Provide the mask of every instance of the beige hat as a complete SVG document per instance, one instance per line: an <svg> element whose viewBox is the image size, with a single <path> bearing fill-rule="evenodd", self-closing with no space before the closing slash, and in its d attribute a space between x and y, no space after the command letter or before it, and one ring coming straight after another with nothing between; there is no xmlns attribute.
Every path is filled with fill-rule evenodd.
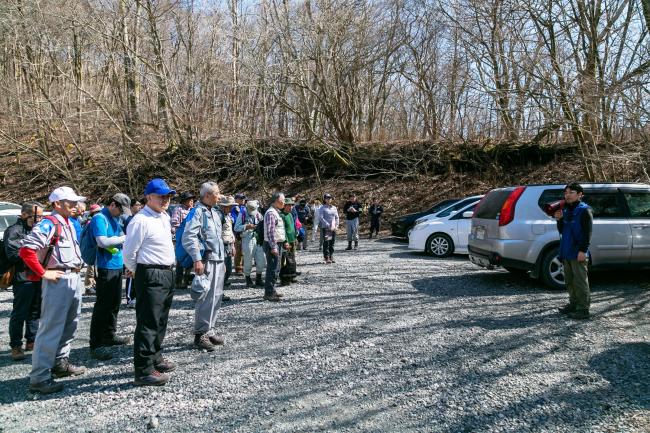
<svg viewBox="0 0 650 433"><path fill-rule="evenodd" d="M224 196L219 200L218 205L224 207L237 205L233 196Z"/></svg>

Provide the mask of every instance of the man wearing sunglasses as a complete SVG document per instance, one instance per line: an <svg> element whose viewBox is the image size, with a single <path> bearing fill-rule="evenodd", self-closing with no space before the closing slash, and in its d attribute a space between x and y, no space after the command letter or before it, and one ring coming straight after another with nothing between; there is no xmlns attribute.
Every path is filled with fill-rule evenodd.
<svg viewBox="0 0 650 433"><path fill-rule="evenodd" d="M61 187L54 190L48 198L53 207L52 218L45 218L35 225L31 232L23 239L19 255L31 272L28 276L30 281L42 280L42 302L40 322L35 341L30 378L29 391L47 394L61 391L64 384L53 381L53 376L57 378L85 374L85 367L78 367L69 362L71 344L75 337L81 310L82 296L79 276L82 260L76 232L70 221L78 202L85 201L85 197L79 196L69 187Z"/></svg>
<svg viewBox="0 0 650 433"><path fill-rule="evenodd" d="M12 282L13 292L13 304L9 324L9 332L11 351L11 357L15 362L26 358L25 352L33 350L35 337L38 327L38 318L40 314L41 296L41 281L29 281L26 272L28 270L19 256L19 251L22 240L29 234L33 226L39 222L43 213L43 207L38 202L29 202L22 205L21 214L16 223L8 228L4 234L5 240L4 244L6 257L15 268ZM26 342L24 350L22 345L23 335Z"/></svg>
<svg viewBox="0 0 650 433"><path fill-rule="evenodd" d="M97 214L91 220L89 229L97 244L96 263L97 272L96 283L96 300L93 310L90 327L90 353L93 358L101 360L107 360L112 358L110 347L129 343L128 337L116 337L117 321L121 300L123 269L124 265L122 251L122 245L125 239L120 217L131 215L130 206L131 200L126 194L118 193L111 198L109 203Z"/></svg>

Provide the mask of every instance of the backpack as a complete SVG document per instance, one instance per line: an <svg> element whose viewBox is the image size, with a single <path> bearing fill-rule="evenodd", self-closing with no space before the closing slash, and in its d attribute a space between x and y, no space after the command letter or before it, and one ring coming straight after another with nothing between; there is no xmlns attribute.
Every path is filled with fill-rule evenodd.
<svg viewBox="0 0 650 433"><path fill-rule="evenodd" d="M81 257L84 262L89 266L93 266L95 264L97 255L97 248L98 248L91 226L91 222L88 222L82 229L80 238L79 243L81 253Z"/></svg>
<svg viewBox="0 0 650 433"><path fill-rule="evenodd" d="M193 218L197 207L193 207L190 211L185 219L184 219L176 230L176 235L175 254L177 262L185 269L193 267L193 260L182 245L182 239L185 227L188 221ZM199 237L201 245L200 252L202 257L205 251L205 244L203 239L205 235ZM207 232L207 218L203 215L202 233Z"/></svg>
<svg viewBox="0 0 650 433"><path fill-rule="evenodd" d="M257 244L259 246L263 245L264 241L264 217L262 217L259 223L256 225L254 234L256 238Z"/></svg>
<svg viewBox="0 0 650 433"><path fill-rule="evenodd" d="M61 225L59 221L53 216L49 215L42 218L51 222L55 227L55 231L48 245L46 253L41 263L42 267L47 269L47 265L54 251L54 247L58 244L61 234ZM41 280L32 273L28 268L27 270L27 274L30 281L38 281Z"/></svg>
<svg viewBox="0 0 650 433"><path fill-rule="evenodd" d="M0 275L2 275L9 271L13 264L9 262L9 260L6 254L4 240L4 233L3 236L0 240Z"/></svg>

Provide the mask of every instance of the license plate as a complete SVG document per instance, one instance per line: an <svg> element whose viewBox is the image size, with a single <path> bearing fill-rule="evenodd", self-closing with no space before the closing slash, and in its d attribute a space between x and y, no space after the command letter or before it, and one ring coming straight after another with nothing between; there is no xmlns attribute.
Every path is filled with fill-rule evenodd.
<svg viewBox="0 0 650 433"><path fill-rule="evenodd" d="M480 240L484 240L485 238L485 229L481 228L482 227L477 227L475 230L475 235L476 239Z"/></svg>

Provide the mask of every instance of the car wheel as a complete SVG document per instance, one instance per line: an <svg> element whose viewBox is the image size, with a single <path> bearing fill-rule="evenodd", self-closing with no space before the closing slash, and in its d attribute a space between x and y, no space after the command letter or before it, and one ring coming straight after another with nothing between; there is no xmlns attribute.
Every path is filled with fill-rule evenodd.
<svg viewBox="0 0 650 433"><path fill-rule="evenodd" d="M442 233L437 233L430 236L427 241L426 246L426 252L427 252L435 257L440 257L438 258L446 257L452 254L454 250L453 240L448 236Z"/></svg>
<svg viewBox="0 0 650 433"><path fill-rule="evenodd" d="M551 249L544 255L541 266L541 278L544 283L551 288L560 290L565 288L563 265L558 256L559 248L555 247Z"/></svg>

